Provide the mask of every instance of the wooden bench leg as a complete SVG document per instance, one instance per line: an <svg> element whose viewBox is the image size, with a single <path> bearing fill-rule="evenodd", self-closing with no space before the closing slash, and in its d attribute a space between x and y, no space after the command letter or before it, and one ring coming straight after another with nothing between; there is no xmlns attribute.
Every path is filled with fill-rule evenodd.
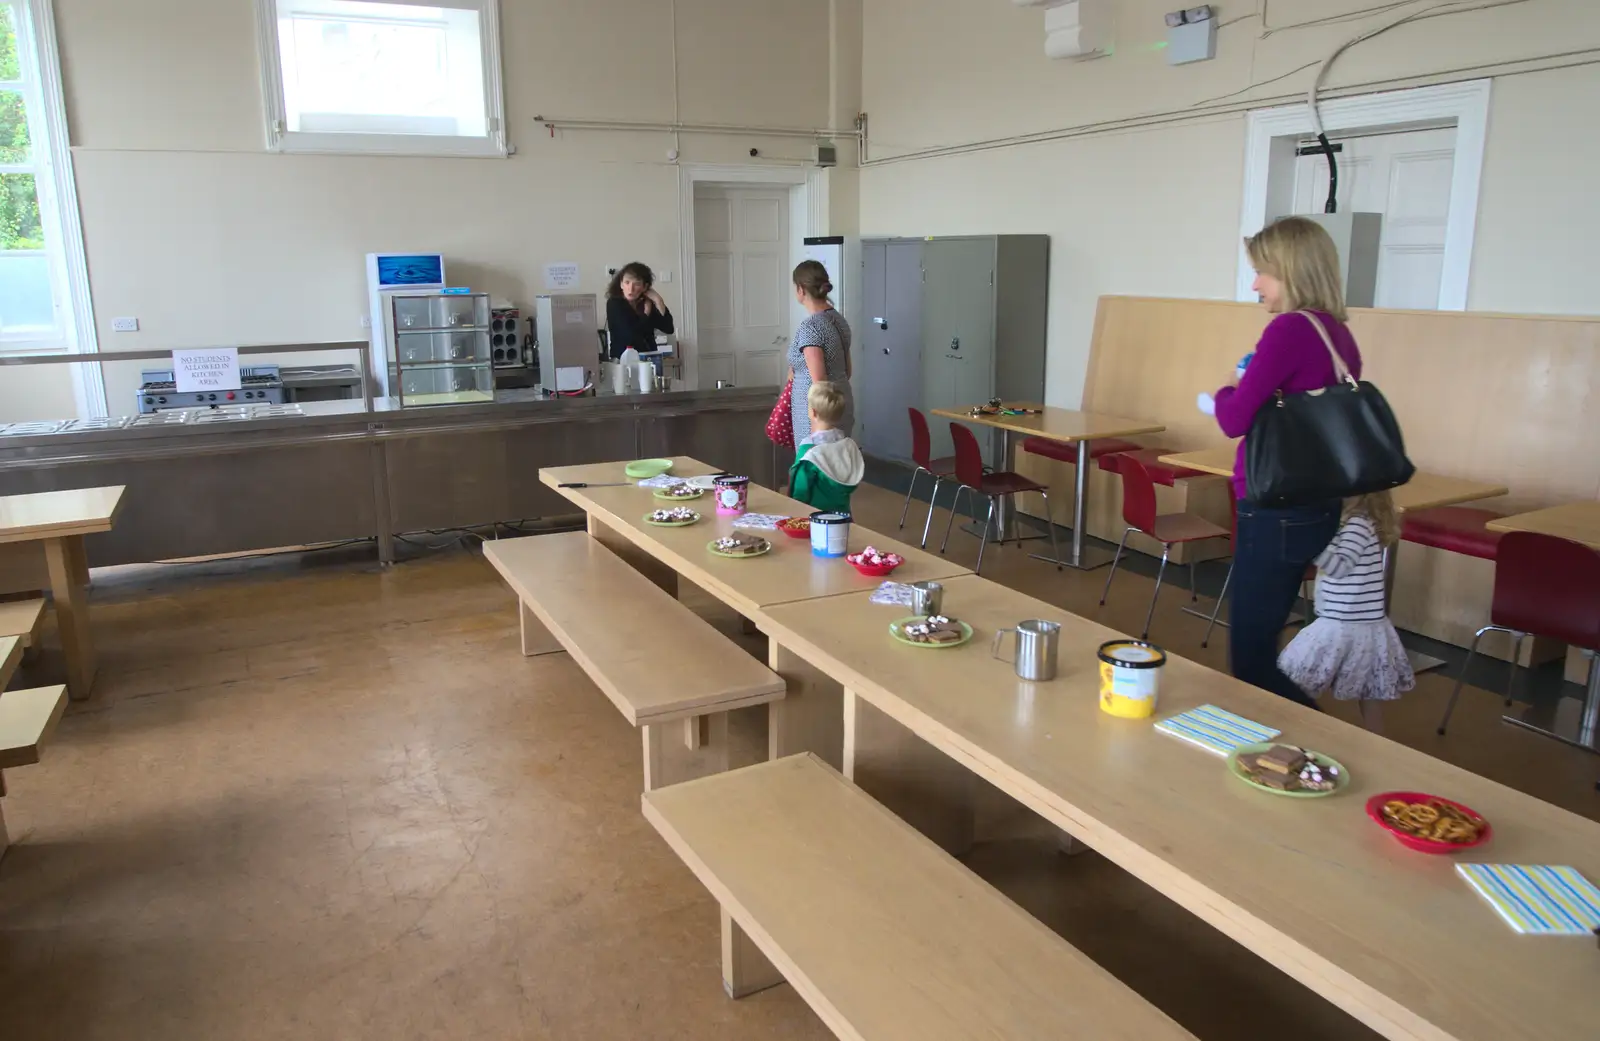
<svg viewBox="0 0 1600 1041"><path fill-rule="evenodd" d="M738 999L783 983L783 977L730 915L726 908L721 908L722 969L724 989L731 998Z"/></svg>
<svg viewBox="0 0 1600 1041"><path fill-rule="evenodd" d="M672 784L728 771L729 764L728 713L719 712L683 721L641 726L644 764L644 791L649 792Z"/></svg>
<svg viewBox="0 0 1600 1041"><path fill-rule="evenodd" d="M1057 843L1059 853L1070 856L1076 856L1089 851L1091 848L1064 830L1057 828Z"/></svg>
<svg viewBox="0 0 1600 1041"><path fill-rule="evenodd" d="M781 646L775 637L768 637L768 666L786 681L785 698L769 703L769 758L776 759L803 752L811 752L836 769L843 769L843 687L795 653Z"/></svg>
<svg viewBox="0 0 1600 1041"><path fill-rule="evenodd" d="M5 824L3 808L5 791L4 776L3 771L0 771L0 860L3 860L9 844L8 835Z"/></svg>
<svg viewBox="0 0 1600 1041"><path fill-rule="evenodd" d="M563 647L525 603L519 602L519 611L521 622L521 632L522 652L524 656L536 656L561 652Z"/></svg>
<svg viewBox="0 0 1600 1041"><path fill-rule="evenodd" d="M592 514L588 514L587 528L590 535L674 598L679 597L678 576L675 571L632 543Z"/></svg>
<svg viewBox="0 0 1600 1041"><path fill-rule="evenodd" d="M87 574L86 559L83 555L82 536L46 539L43 543L60 638L66 661L68 695L73 700L84 700L90 696L97 668L96 653L90 628L86 586L81 581Z"/></svg>
<svg viewBox="0 0 1600 1041"><path fill-rule="evenodd" d="M844 692L844 775L917 830L956 857L971 851L974 829L973 778L970 771L850 690Z"/></svg>

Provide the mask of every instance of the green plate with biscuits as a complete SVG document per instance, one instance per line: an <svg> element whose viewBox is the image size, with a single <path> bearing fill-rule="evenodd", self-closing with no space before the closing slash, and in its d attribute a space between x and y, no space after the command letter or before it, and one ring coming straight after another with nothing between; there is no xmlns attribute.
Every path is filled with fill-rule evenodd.
<svg viewBox="0 0 1600 1041"><path fill-rule="evenodd" d="M1320 753L1281 742L1268 742L1241 746L1227 758L1230 772L1252 788L1270 794L1295 798L1321 798L1337 794L1350 784L1350 773L1339 761Z"/></svg>

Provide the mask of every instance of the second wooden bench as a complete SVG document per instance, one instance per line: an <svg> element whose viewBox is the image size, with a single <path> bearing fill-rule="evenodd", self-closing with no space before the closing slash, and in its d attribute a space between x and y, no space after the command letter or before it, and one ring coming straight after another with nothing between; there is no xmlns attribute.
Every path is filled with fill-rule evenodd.
<svg viewBox="0 0 1600 1041"><path fill-rule="evenodd" d="M566 651L628 720L643 732L645 790L728 769L727 714L730 710L772 702L786 693L783 679L583 531L488 542L483 552L520 600L523 654L531 656Z"/></svg>

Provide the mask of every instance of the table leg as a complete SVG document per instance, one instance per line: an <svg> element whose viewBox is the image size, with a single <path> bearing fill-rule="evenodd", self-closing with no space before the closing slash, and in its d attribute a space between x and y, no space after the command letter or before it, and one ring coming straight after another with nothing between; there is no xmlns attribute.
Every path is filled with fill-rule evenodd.
<svg viewBox="0 0 1600 1041"><path fill-rule="evenodd" d="M1085 520L1087 503L1090 459L1088 440L1081 440L1076 443L1077 456L1076 465L1071 548L1070 555L1065 559L1057 559L1041 554L1033 554L1031 558L1080 570L1091 570L1110 563L1114 553L1105 549L1085 545Z"/></svg>
<svg viewBox="0 0 1600 1041"><path fill-rule="evenodd" d="M650 580L675 598L679 596L679 580L676 572L627 539L590 513L587 518L587 530L590 535Z"/></svg>
<svg viewBox="0 0 1600 1041"><path fill-rule="evenodd" d="M973 844L974 816L971 772L864 699L847 689L844 694L844 776L955 857L967 853Z"/></svg>
<svg viewBox="0 0 1600 1041"><path fill-rule="evenodd" d="M794 652L782 646L776 637L769 637L769 667L787 682L785 698L769 703L769 758L775 759L803 752L812 752L835 768L842 769L844 732L842 707L843 687Z"/></svg>
<svg viewBox="0 0 1600 1041"><path fill-rule="evenodd" d="M43 543L52 596L66 664L68 693L71 700L85 700L90 696L97 668L95 649L90 629L86 585L80 584L79 575L86 572L81 536L45 539Z"/></svg>
<svg viewBox="0 0 1600 1041"><path fill-rule="evenodd" d="M1536 722L1547 714L1530 711L1523 716L1503 715L1503 721L1520 728L1532 731L1593 752L1600 752L1600 657L1588 652L1589 666L1585 697L1576 718L1561 719L1560 702L1555 711L1549 713L1549 727Z"/></svg>
<svg viewBox="0 0 1600 1041"><path fill-rule="evenodd" d="M1397 565L1398 545L1387 548L1384 552L1385 607L1388 614L1395 587L1395 577ZM1443 660L1407 648L1406 654L1415 674L1419 674L1439 667L1445 664Z"/></svg>

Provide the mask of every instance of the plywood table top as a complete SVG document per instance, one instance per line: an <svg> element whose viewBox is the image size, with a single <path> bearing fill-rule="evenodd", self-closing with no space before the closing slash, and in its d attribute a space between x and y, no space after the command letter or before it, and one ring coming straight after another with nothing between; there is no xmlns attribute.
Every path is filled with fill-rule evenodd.
<svg viewBox="0 0 1600 1041"><path fill-rule="evenodd" d="M1039 413L1017 416L972 414L971 407L932 410L932 415L969 424L987 426L1015 433L1069 443L1087 440L1124 437L1159 432L1166 428L1163 424L1100 413L1055 408L1032 403L1006 402L1007 407L1041 409Z"/></svg>
<svg viewBox="0 0 1600 1041"><path fill-rule="evenodd" d="M1487 526L1490 530L1500 532L1535 532L1554 536L1585 544L1600 550L1600 502L1576 502L1512 516L1489 522Z"/></svg>
<svg viewBox="0 0 1600 1041"><path fill-rule="evenodd" d="M123 503L124 485L49 492L0 496L0 543L77 536L110 530Z"/></svg>
<svg viewBox="0 0 1600 1041"><path fill-rule="evenodd" d="M1397 511L1421 510L1497 497L1509 493L1506 486L1421 472L1417 472L1407 484L1392 491ZM1208 449L1165 455L1159 458L1160 463L1199 471L1209 474L1232 477L1234 469L1236 442Z"/></svg>
<svg viewBox="0 0 1600 1041"><path fill-rule="evenodd" d="M809 540L791 538L777 531L755 532L772 543L772 551L760 557L733 559L713 555L706 547L710 541L733 533L736 518L717 515L711 494L683 503L701 513L701 522L680 529L648 525L642 519L654 509L675 505L655 498L652 491L624 478L622 462L575 467L552 468L541 471L541 480L662 563L746 615L771 604L873 591L886 579L864 577L841 558L823 558L812 555ZM896 582L938 580L971 573L970 569L859 525L853 525L848 544L850 552L858 552L868 545L900 554L907 561L891 575ZM749 513L806 517L814 508L752 483L749 493ZM695 476L717 471L691 458L674 459L674 475ZM627 480L623 486L560 489L558 484L583 480L595 485Z"/></svg>
<svg viewBox="0 0 1600 1041"><path fill-rule="evenodd" d="M1163 671L1158 718L1209 703L1282 730L1284 739L1335 757L1351 771L1351 788L1329 799L1282 799L1253 790L1231 775L1222 759L1154 731L1151 721L1116 719L1098 710L1098 645L1121 634L974 575L945 581L945 612L975 627L974 640L959 648L925 650L896 643L886 629L903 610L870 604L864 595L773 607L760 614L761 629L929 742L1301 982L1391 1038L1549 1041L1589 1035L1600 1018L1600 989L1593 985L1600 958L1592 939L1519 938L1453 871L1457 860L1569 865L1600 882L1600 825L1192 662L1173 657ZM1482 812L1496 827L1491 843L1471 857L1428 856L1406 850L1365 816L1364 801L1386 790L1417 790L1452 797ZM1033 617L1062 622L1057 680L1027 683L989 653L995 631Z"/></svg>

